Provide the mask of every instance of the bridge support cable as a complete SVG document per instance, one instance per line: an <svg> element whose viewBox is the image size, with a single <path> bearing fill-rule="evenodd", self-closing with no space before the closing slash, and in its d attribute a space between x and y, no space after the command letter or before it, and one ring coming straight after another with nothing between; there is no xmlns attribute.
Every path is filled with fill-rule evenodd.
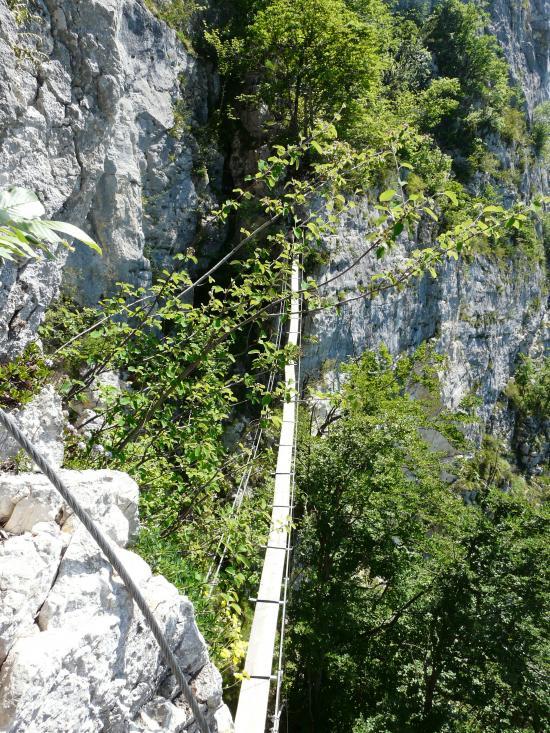
<svg viewBox="0 0 550 733"><path fill-rule="evenodd" d="M264 429L259 425L255 432L250 453L233 500L232 509L232 516L237 516L248 491L248 487L253 468L259 452ZM229 536L225 534L218 543L215 554L219 558L217 563L213 559L206 576L205 581L210 587L208 594L208 600L211 598L227 553ZM275 346L278 351L281 347L283 336L284 301L282 298L277 316L277 328L275 336ZM274 367L270 372L267 384L267 392L271 393L274 389L277 373ZM286 283L281 292L283 297L286 291Z"/></svg>
<svg viewBox="0 0 550 733"><path fill-rule="evenodd" d="M182 693L192 712L201 733L211 733L208 724L191 689L175 655L170 646L159 624L138 587L124 566L111 542L69 489L59 475L21 431L13 419L0 408L0 423L25 451L58 491L63 499L90 534L123 582L127 591L142 613L145 620L159 646L165 660L171 670Z"/></svg>
<svg viewBox="0 0 550 733"><path fill-rule="evenodd" d="M285 366L285 389L291 396L289 401L284 403L275 476L275 484L269 537L267 541L263 567L251 630L245 666L246 678L242 681L235 721L235 733L265 733L271 683L273 660L277 635L280 608L284 610L286 602L286 582L283 590L283 581L288 575L288 557L290 549L294 480L294 462L299 388L296 362L292 361ZM288 343L297 347L299 343L301 330L300 303L300 274L298 262L296 258L293 263L291 282L292 297ZM280 668L277 672L277 679L281 672Z"/></svg>

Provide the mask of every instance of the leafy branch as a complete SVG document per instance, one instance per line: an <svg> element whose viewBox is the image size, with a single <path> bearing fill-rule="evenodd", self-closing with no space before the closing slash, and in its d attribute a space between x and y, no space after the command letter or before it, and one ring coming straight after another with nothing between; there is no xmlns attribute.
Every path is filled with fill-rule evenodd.
<svg viewBox="0 0 550 733"><path fill-rule="evenodd" d="M14 261L18 259L35 258L40 257L40 251L51 254L50 247L62 244L68 247L67 238L59 235L68 235L69 238L78 240L100 255L102 250L95 241L79 228L69 223L42 219L46 211L34 192L21 187L13 186L0 191L0 261L5 260Z"/></svg>

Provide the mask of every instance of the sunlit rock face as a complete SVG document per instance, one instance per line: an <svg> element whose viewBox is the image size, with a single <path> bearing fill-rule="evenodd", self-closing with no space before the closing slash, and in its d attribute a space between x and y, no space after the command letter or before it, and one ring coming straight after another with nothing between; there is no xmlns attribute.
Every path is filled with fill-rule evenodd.
<svg viewBox="0 0 550 733"><path fill-rule="evenodd" d="M44 476L35 474L4 475L0 475L0 523L3 527L0 542L0 730L9 733L100 733L198 731L189 707L180 698L173 699L173 683L153 637L125 588L89 535ZM89 471L62 471L63 480L113 542L117 552L147 600L188 678L213 732L230 733L232 718L222 702L221 675L209 660L206 644L196 625L192 603L162 576L155 576L139 556L124 549L138 529L138 487L130 477L118 471Z"/></svg>
<svg viewBox="0 0 550 733"><path fill-rule="evenodd" d="M550 0L490 0L489 6L493 29L503 47L515 81L522 87L530 113L539 104L549 98L550 94Z"/></svg>
<svg viewBox="0 0 550 733"><path fill-rule="evenodd" d="M367 284L379 265L374 258L366 258L355 268L324 288L322 283L346 269L362 250L367 226L368 211L359 205L343 221L339 233L329 245L333 252L330 269L320 272L318 279L323 295L339 293L345 299L358 298L336 309L328 309L311 315L306 322L307 332L315 335L314 342L306 346L303 370L311 376L324 372L337 381L338 363L384 344L393 354L412 350L428 339L432 338L435 348L447 358L441 374L444 400L449 407L456 408L472 390L483 399L482 416L487 420L513 372L518 352L528 353L537 342L544 319L544 274L538 266L513 265L509 262L490 262L480 257L458 267L453 260L443 267L437 279L427 275L400 293L390 291L372 300L359 298L358 285ZM412 243L404 241L393 256L397 260Z"/></svg>
<svg viewBox="0 0 550 733"><path fill-rule="evenodd" d="M358 299L339 308L316 313L307 320L306 329L316 340L305 348L304 372L312 379L322 375L337 388L340 379L338 365L364 351L384 344L395 354L413 349L427 339L432 339L437 350L447 358L442 374L443 398L449 407L456 408L465 396L475 391L482 399L481 418L500 422L503 416L495 413L495 406L514 371L518 353L540 353L548 342L545 273L540 265L476 257L472 263L458 265L452 261L443 267L437 279L426 276L401 293L388 293L372 301ZM490 0L488 6L493 30L501 43L513 77L524 92L529 115L541 103L550 99L550 2L546 0ZM347 268L362 250L368 229L368 209L360 203L342 222L338 234L327 245L331 255L329 268L317 271L318 281L322 282ZM380 264L366 257L357 267L322 290L324 295L338 292L344 300L360 295L358 286L367 285ZM550 190L548 166L539 162L525 167L519 185L521 195L528 197L538 192ZM489 148L505 167L518 166L513 151L494 140L487 140ZM438 0L401 0L401 8L423 7L428 11ZM513 417L507 416L500 427L506 438L511 439ZM395 256L401 256L416 243L403 240ZM510 203L518 197L517 189L501 191Z"/></svg>
<svg viewBox="0 0 550 733"><path fill-rule="evenodd" d="M204 125L217 96L217 77L207 65L185 50L172 30L152 16L140 0L92 0L83 3L66 0L37 0L31 25L19 26L4 0L0 0L0 62L3 72L0 87L0 185L17 184L34 189L44 203L51 218L63 218L89 231L103 247L102 258L79 245L72 254L59 250L53 260L0 267L0 356L17 353L34 334L48 305L62 285L66 293L83 303L91 304L112 293L118 280L144 286L150 282L152 268L165 266L172 255L194 244L201 225L201 212L206 209L221 176L222 160L212 148L206 157L189 131L191 124ZM215 253L223 238L223 232L207 229L208 253Z"/></svg>

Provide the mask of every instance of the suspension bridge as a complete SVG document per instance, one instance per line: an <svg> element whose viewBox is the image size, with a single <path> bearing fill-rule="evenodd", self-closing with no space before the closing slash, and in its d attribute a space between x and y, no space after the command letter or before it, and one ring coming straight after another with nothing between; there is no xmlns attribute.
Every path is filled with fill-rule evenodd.
<svg viewBox="0 0 550 733"><path fill-rule="evenodd" d="M270 530L266 547L262 574L254 614L245 666L245 678L242 683L235 722L235 733L265 733L272 686L272 682L276 682L271 732L278 733L281 713L281 698L284 638L289 579L294 496L294 473L300 369L299 351L301 335L300 269L296 258L292 266L291 283L290 317L287 343L297 349L298 357L286 364L284 375L285 393L288 399L284 402L275 476ZM200 733L212 733L182 669L145 599L121 560L111 542L74 496L60 476L22 432L12 418L0 408L0 423L19 444L55 487L68 505L91 535L123 582L128 592L140 610L180 688L181 692L191 709ZM238 510L245 493L252 466L248 466L236 496L234 508ZM280 307L277 346L282 342L283 307ZM252 460L259 450L261 431L254 440ZM224 559L225 547L213 575L218 574ZM272 672L278 637L277 672ZM270 384L272 389L275 377L272 373Z"/></svg>
<svg viewBox="0 0 550 733"><path fill-rule="evenodd" d="M299 357L285 366L285 391L289 398L284 403L279 441L270 529L253 619L244 671L245 675L241 687L235 721L235 733L265 733L272 682L276 685L275 700L271 731L278 732L281 712L281 696L283 648L289 576L294 495L294 470L299 389ZM288 336L288 344L298 348L300 343L301 327L300 275L298 262L294 260L291 279L291 312ZM278 631L279 635L279 649L277 669L273 675L273 663Z"/></svg>

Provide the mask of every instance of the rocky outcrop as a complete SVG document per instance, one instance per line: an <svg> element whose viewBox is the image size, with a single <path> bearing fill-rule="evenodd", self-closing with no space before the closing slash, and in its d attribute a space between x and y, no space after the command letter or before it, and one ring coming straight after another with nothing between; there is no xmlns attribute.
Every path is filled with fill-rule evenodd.
<svg viewBox="0 0 550 733"><path fill-rule="evenodd" d="M216 94L216 76L196 56L185 50L174 33L148 11L141 0L93 0L78 3L67 0L37 0L29 5L33 16L19 24L4 0L0 0L0 62L3 72L0 87L0 187L15 183L35 190L45 205L48 215L74 223L88 230L103 246L102 258L80 246L70 255L64 250L57 251L53 259L0 267L0 356L19 352L36 331L46 308L63 283L65 290L82 303L96 303L101 296L112 293L117 280L145 286L150 282L152 264L163 267L168 257L196 243L203 208L212 195L210 180L219 181L222 166L215 150L202 151L190 132L191 126L205 124ZM208 228L211 251L220 243L220 232Z"/></svg>
<svg viewBox="0 0 550 733"><path fill-rule="evenodd" d="M475 392L483 399L482 418L488 418L514 370L514 363L519 352L528 353L544 318L544 274L538 266L504 260L496 261L477 258L470 264L457 265L451 260L434 279L429 274L399 293L390 291L372 300L359 298L336 309L328 309L314 314L307 322L306 330L316 336L314 343L307 345L303 366L304 373L312 375L325 371L338 381L338 363L359 355L366 349L375 349L384 343L393 355L413 349L428 339L433 339L438 351L447 357L442 374L443 398L448 407L455 408L468 393ZM329 245L331 252L331 267L320 272L318 278L323 296L342 294L345 299L359 296L358 286L368 285L380 265L374 258L366 258L355 268L326 287L321 287L324 281L344 271L361 251L368 228L368 211L359 204L344 220L337 235Z"/></svg>
<svg viewBox="0 0 550 733"><path fill-rule="evenodd" d="M493 258L477 257L472 264L447 263L434 281L429 275L399 294L387 294L371 302L359 299L338 309L317 313L308 321L307 331L315 336L315 342L306 348L304 372L314 378L322 373L337 386L339 378L337 364L383 343L395 354L412 349L427 339L433 339L439 351L448 358L442 374L443 397L448 407L455 408L471 390L482 398L481 417L486 420L492 415L496 403L514 371L517 354L528 352L543 330L546 300L545 272L540 264ZM494 31L502 45L515 80L524 92L529 114L543 101L550 99L550 0L491 0L487 5ZM347 267L361 250L367 230L367 211L361 204L343 221L335 240L326 244L331 253L330 268L318 272L319 283ZM357 287L368 284L377 266L373 259L367 260L323 291L323 296L339 292L345 299L360 295ZM519 185L522 195L527 198L550 187L547 165L536 160L524 168ZM488 145L505 169L518 167L518 152L503 145L500 139L488 139ZM402 8L435 6L438 0L399 0ZM520 195L515 187L501 187L504 198L510 205ZM508 418L501 427L507 438L511 437L513 419ZM491 179L482 173L480 177L486 183Z"/></svg>
<svg viewBox="0 0 550 733"><path fill-rule="evenodd" d="M58 467L62 465L64 456L63 432L65 424L61 398L55 391L53 385L47 385L27 404L16 410L12 411L11 415L21 430L51 465ZM19 455L21 450L19 444L10 436L4 428L0 426L0 464L15 458Z"/></svg>
<svg viewBox="0 0 550 733"><path fill-rule="evenodd" d="M530 114L536 106L550 97L550 0L491 0L489 7L491 13L493 30L504 49L514 79L524 92Z"/></svg>
<svg viewBox="0 0 550 733"><path fill-rule="evenodd" d="M120 733L162 730L173 733L198 730L184 701L172 700L173 683L152 636L122 584L83 527L74 518L45 477L34 474L0 476L0 522L3 526L0 543L0 730L9 733L95 733L101 731ZM124 548L138 528L137 504L139 487L125 474L114 471L63 471L64 480L112 540L120 556L144 594L177 655L208 718L213 731L230 731L231 718L221 699L221 676L209 660L206 645L196 626L192 604L161 576L153 576L149 566L138 556Z"/></svg>

